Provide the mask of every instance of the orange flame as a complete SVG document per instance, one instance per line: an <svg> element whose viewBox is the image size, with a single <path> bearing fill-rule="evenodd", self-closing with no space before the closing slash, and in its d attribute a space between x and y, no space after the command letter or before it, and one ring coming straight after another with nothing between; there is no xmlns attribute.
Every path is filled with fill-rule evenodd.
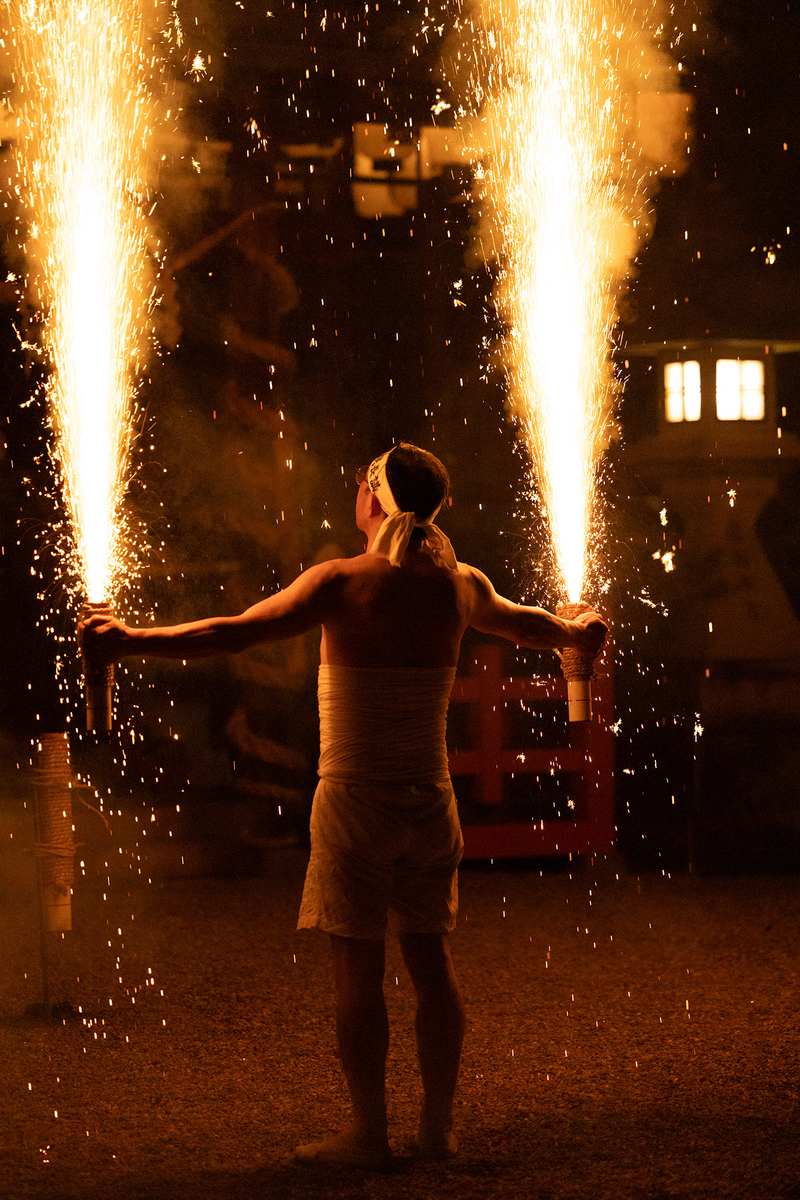
<svg viewBox="0 0 800 1200"><path fill-rule="evenodd" d="M112 599L122 566L124 516L121 507L128 469L136 372L148 337L149 284L143 211L145 167L151 107L145 82L147 41L144 3L111 0L8 0L20 93L17 161L20 183L31 218L27 243L28 286L38 302L42 318L42 338L51 368L47 389L55 458L73 530L81 583L90 602Z"/></svg>
<svg viewBox="0 0 800 1200"><path fill-rule="evenodd" d="M595 488L600 457L611 435L616 387L608 349L616 319L614 295L649 224L646 203L650 178L665 165L655 165L637 140L637 92L663 86L669 69L654 48L656 4L604 0L485 0L476 20L477 46L470 72L471 104L481 119L464 123L465 138L482 162L479 179L485 206L479 241L501 264L494 302L505 324L504 351L509 403L530 456L531 471L550 530L558 595L575 603L581 597L595 569L591 550L599 541Z"/></svg>

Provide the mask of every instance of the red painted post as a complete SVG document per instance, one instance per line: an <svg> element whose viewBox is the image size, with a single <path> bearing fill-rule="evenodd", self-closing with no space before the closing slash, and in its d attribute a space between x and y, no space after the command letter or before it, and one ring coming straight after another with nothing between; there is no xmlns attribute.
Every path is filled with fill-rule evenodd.
<svg viewBox="0 0 800 1200"><path fill-rule="evenodd" d="M580 853L602 853L612 848L615 840L613 758L613 695L610 674L601 661L599 677L593 682L594 714L590 722L568 723L569 745L520 750L504 747L505 710L509 701L562 699L566 707L566 684L561 674L542 677L505 677L502 670L502 650L498 645L484 644L478 649L474 674L456 679L450 703L466 703L473 707L478 748L450 753L450 773L455 777L466 775L477 776L480 806L487 806L487 823L464 821L465 858L526 857ZM533 789L538 775L560 774L567 777L574 818L500 822L504 776L530 774Z"/></svg>

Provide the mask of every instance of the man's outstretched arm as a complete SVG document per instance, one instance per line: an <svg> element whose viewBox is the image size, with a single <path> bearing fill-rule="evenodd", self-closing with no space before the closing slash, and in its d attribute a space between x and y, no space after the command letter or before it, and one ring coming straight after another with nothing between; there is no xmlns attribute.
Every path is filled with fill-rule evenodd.
<svg viewBox="0 0 800 1200"><path fill-rule="evenodd" d="M302 573L290 586L233 617L215 617L173 626L132 628L113 618L96 615L79 624L78 635L84 653L94 661L110 663L129 656L187 659L237 653L259 643L281 640L301 634L321 624L330 608L338 585L338 576L335 561L318 565Z"/></svg>
<svg viewBox="0 0 800 1200"><path fill-rule="evenodd" d="M503 637L519 645L534 649L572 649L592 657L603 647L608 627L599 614L591 610L581 614L573 620L560 618L540 608L513 603L497 593L490 581L483 573L471 567L462 566L462 572L469 580L472 603L469 624L478 631Z"/></svg>

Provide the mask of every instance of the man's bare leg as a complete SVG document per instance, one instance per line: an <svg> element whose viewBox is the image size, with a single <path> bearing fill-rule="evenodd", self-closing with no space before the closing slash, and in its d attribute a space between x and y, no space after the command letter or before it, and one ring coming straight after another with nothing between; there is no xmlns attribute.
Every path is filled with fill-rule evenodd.
<svg viewBox="0 0 800 1200"><path fill-rule="evenodd" d="M299 1147L295 1155L304 1161L380 1163L389 1160L391 1153L388 1141L385 1090L385 1066L389 1040L388 1020L383 991L385 964L385 942L331 936L334 973L337 997L337 1035L340 1056L351 1100L354 1118L352 1127L326 1142Z"/></svg>
<svg viewBox="0 0 800 1200"><path fill-rule="evenodd" d="M389 1028L383 989L385 966L385 942L331 936L337 996L337 1032L340 1056L352 1103L354 1116L354 1131L358 1137L373 1142L386 1142L387 1122L385 1092L385 1067L389 1041Z"/></svg>
<svg viewBox="0 0 800 1200"><path fill-rule="evenodd" d="M423 934L415 935L405 934L400 937L402 953L417 996L416 1032L418 1056L423 1083L424 1099L419 1128L419 1151L423 1156L445 1158L455 1153L457 1144L452 1132L452 1111L465 1026L465 1010L452 962L448 941L444 936Z"/></svg>

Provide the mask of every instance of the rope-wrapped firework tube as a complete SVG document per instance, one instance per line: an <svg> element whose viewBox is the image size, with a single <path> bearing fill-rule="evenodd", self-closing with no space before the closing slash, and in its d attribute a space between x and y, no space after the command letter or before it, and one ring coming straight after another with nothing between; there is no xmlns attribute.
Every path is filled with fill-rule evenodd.
<svg viewBox="0 0 800 1200"><path fill-rule="evenodd" d="M569 715L569 721L589 721L592 717L590 680L594 677L594 668L595 658L573 649L565 649L560 653L562 672L567 684ZM582 603L561 605L557 610L557 616L563 619L573 620L583 612L589 611L590 606Z"/></svg>
<svg viewBox="0 0 800 1200"><path fill-rule="evenodd" d="M39 860L43 915L46 931L57 932L72 930L71 899L74 877L74 859L75 849L73 837L71 795L71 767L69 743L66 734L50 733L42 736L38 749L38 767L35 772L37 841L34 845L34 852Z"/></svg>
<svg viewBox="0 0 800 1200"><path fill-rule="evenodd" d="M84 686L86 710L86 727L88 731L101 732L110 732L112 728L112 696L114 680L114 664L96 664L84 652L83 659ZM82 606L80 613L81 621L92 615L113 616L110 606L104 603L87 603Z"/></svg>

